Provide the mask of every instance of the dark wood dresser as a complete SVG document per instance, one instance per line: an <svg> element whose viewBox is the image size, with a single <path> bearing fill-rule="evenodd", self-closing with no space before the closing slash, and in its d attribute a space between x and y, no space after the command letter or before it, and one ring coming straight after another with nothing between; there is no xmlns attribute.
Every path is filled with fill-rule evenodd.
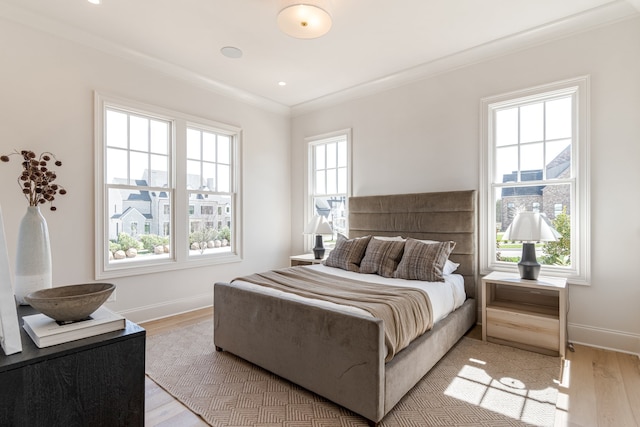
<svg viewBox="0 0 640 427"><path fill-rule="evenodd" d="M127 320L126 329L44 348L38 348L22 328L22 316L38 313L29 306L19 306L18 311L23 351L7 357L0 349L0 426L65 426L144 426L145 375L145 329Z"/></svg>

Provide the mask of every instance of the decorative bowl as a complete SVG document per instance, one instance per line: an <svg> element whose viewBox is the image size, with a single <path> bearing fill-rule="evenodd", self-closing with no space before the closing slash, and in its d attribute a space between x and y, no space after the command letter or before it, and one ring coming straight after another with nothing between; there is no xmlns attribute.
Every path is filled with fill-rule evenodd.
<svg viewBox="0 0 640 427"><path fill-rule="evenodd" d="M44 289L33 292L25 296L25 300L35 309L57 321L62 322L67 322L81 320L86 318L100 307L109 297L115 289L115 285L108 283L92 283L88 284L71 285Z"/></svg>

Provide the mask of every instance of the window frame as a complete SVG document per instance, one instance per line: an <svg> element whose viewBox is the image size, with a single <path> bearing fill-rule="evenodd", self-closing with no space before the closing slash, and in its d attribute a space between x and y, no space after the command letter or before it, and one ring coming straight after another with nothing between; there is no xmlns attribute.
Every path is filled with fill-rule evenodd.
<svg viewBox="0 0 640 427"><path fill-rule="evenodd" d="M351 128L344 129L305 138L305 142L307 146L307 153L306 172L305 177L306 181L305 190L305 201L303 223L303 227L310 222L315 212L315 208L313 199L317 196L315 190L315 182L314 149L317 145L326 144L343 139L346 141L347 169L347 187L345 197L345 209L347 213L345 227L348 232L349 227L348 222L348 201L352 193L352 132ZM305 252L311 251L315 242L313 235L305 236L304 245ZM331 246L325 246L328 250ZM338 195L343 193L334 193ZM325 196L331 196L330 193Z"/></svg>
<svg viewBox="0 0 640 427"><path fill-rule="evenodd" d="M96 248L95 255L95 276L96 280L137 275L234 262L242 260L243 244L242 230L243 226L241 182L242 170L241 158L242 138L242 128L143 103L95 91L94 96L95 196L95 216L96 220L95 233ZM107 107L149 117L153 117L171 122L168 172L169 196L172 200L169 216L169 228L171 255L167 258L142 260L134 262L110 263L108 247L109 219L105 210L108 202L108 193L106 179L106 158L105 123ZM189 216L188 211L189 201L187 185L186 146L187 127L195 125L213 130L231 136L231 160L232 164L231 177L231 222L233 226L229 252L190 256L189 251ZM167 224L162 221L162 234L167 230Z"/></svg>
<svg viewBox="0 0 640 427"><path fill-rule="evenodd" d="M509 106L517 106L567 94L572 96L574 108L572 131L571 204L571 248L572 264L571 268L542 265L541 275L567 278L571 284L589 285L591 277L590 264L591 255L590 234L590 175L589 171L590 131L590 78L588 75L480 99L480 189L479 206L480 274L484 275L492 271L504 271L517 273L517 263L496 262L495 228L496 208L494 173L496 147L494 141L494 112Z"/></svg>

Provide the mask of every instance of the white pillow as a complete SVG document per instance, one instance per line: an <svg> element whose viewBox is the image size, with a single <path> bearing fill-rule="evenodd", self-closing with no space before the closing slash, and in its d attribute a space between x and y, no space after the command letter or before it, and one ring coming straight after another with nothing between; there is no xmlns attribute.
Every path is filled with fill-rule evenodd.
<svg viewBox="0 0 640 427"><path fill-rule="evenodd" d="M392 236L394 237L386 236L374 236L373 238L378 240L385 241L404 241L407 239L405 239L400 236Z"/></svg>
<svg viewBox="0 0 640 427"><path fill-rule="evenodd" d="M455 263L448 259L447 260L444 267L443 268L443 275L447 275L451 274L456 271L460 264L459 263Z"/></svg>

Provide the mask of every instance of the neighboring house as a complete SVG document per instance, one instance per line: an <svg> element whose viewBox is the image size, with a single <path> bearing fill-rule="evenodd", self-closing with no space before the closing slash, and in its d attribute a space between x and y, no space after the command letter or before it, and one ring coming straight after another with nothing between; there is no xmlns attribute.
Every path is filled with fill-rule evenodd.
<svg viewBox="0 0 640 427"><path fill-rule="evenodd" d="M117 240L119 234L123 232L135 237L141 234L153 234L161 236L170 236L171 201L167 192L151 192L144 190L137 191L121 190L118 201L113 208L109 230L109 240ZM231 210L230 203L222 198L206 194L193 194L189 200L188 211L190 219L190 232L206 229L220 230L231 225ZM146 180L137 180L136 185L144 187L148 186Z"/></svg>
<svg viewBox="0 0 640 427"><path fill-rule="evenodd" d="M523 210L544 213L551 221L564 211L570 215L570 196L568 186L536 186L509 187L502 190L502 207L497 211L501 213L501 231L505 231L519 212ZM565 178L570 175L571 157L571 146L568 146L546 166L547 179L560 178ZM542 170L533 170L521 172L521 182L542 180L543 175ZM503 175L503 182L516 182L517 172Z"/></svg>

